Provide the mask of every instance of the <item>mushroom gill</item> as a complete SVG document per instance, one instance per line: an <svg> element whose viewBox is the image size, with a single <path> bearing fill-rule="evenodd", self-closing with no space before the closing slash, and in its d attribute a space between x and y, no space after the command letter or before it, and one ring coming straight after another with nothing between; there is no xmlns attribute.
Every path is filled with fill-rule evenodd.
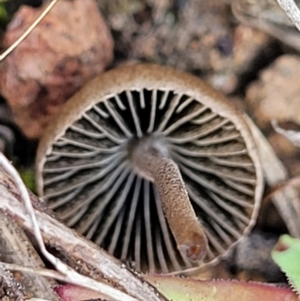
<svg viewBox="0 0 300 301"><path fill-rule="evenodd" d="M48 129L39 146L37 157L37 182L39 193L49 205L65 223L96 243L118 258L142 272L174 272L214 262L231 248L242 235L248 232L255 222L259 207L263 185L261 167L252 137L241 113L227 100L196 77L166 67L151 65L136 65L115 69L96 78L70 99Z"/></svg>

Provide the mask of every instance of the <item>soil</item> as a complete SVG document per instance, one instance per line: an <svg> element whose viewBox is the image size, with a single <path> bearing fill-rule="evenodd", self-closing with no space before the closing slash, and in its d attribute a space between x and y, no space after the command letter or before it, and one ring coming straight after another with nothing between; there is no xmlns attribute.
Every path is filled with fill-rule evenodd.
<svg viewBox="0 0 300 301"><path fill-rule="evenodd" d="M278 155L288 169L290 175L297 175L300 171L300 165L297 160L300 154L298 149L272 129L269 121L273 118L278 118L282 121L290 120L300 123L299 117L291 118L291 114L285 114L284 109L286 105L280 101L291 91L291 87L296 90L299 78L298 73L293 71L299 60L293 49L286 47L283 43L260 30L240 23L233 14L231 8L231 0L213 0L209 1L197 0L96 0L114 40L114 59L108 68L113 68L120 65L138 62L148 62L171 66L199 76L226 95L235 103L244 110L255 120L271 143ZM274 208L266 207L272 214L272 219L260 224L254 236L250 237L246 244L253 238L258 243L259 250L247 249L249 256L253 256L257 268L253 271L251 264L245 265L245 249L241 247L235 251L240 253L234 253L235 260L223 262L218 275L225 274L229 277L236 277L242 279L282 281L282 275L276 267L272 267L272 275L266 274L264 269L259 269L261 262L256 258L263 258L259 255L268 253L274 244L279 233L286 230L278 214ZM34 152L30 147L30 154L13 153L19 162L33 164ZM33 144L30 140L25 141L23 135L21 140L17 135L14 143L26 147ZM0 123L10 124L14 131L19 133L13 121L2 121L0 114ZM272 96L275 90L274 83L279 83L276 87L281 94L277 93L278 101ZM289 95L296 107L297 96L296 92ZM293 60L286 54L294 53ZM280 117L271 112L280 111ZM266 109L267 102L273 110ZM266 228L274 232L269 235ZM284 69L280 68L284 62ZM243 273L239 270L243 267ZM279 224L280 230L276 228Z"/></svg>

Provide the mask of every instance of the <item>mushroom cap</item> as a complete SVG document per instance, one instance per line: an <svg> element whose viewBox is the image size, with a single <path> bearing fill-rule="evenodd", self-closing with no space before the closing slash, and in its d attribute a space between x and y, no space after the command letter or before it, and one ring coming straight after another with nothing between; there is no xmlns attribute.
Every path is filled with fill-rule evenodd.
<svg viewBox="0 0 300 301"><path fill-rule="evenodd" d="M118 258L130 264L136 269L143 272L166 272L182 271L196 265L204 265L214 263L232 247L242 235L248 232L254 224L259 210L263 187L262 171L254 141L242 114L230 101L196 77L167 67L143 64L122 67L107 72L94 79L68 101L46 131L39 145L36 162L36 176L38 192L65 223L96 243ZM146 136L158 137L164 141L170 156L178 165L194 210L204 228L209 244L207 255L202 263L192 263L183 258L177 248L162 211L160 201L155 188L151 182L138 176L131 165L128 154L128 141Z"/></svg>

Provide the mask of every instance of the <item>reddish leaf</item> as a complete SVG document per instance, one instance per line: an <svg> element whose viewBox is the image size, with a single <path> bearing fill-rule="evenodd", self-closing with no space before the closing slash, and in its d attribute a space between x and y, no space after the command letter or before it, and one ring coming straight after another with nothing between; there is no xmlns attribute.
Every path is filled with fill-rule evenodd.
<svg viewBox="0 0 300 301"><path fill-rule="evenodd" d="M168 298L173 301L224 301L228 300L233 301L251 301L255 300L266 301L299 301L298 297L288 288L277 287L273 285L260 283L222 280L218 280L204 281L163 276L146 276L145 278L151 283ZM103 295L89 290L71 285L64 285L57 288L57 292L64 301L80 301L101 298L106 299Z"/></svg>

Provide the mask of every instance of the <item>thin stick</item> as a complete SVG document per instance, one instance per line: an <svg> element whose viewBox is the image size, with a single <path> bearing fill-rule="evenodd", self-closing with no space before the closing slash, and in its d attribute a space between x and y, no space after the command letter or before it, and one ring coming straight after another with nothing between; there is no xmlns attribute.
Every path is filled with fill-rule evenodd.
<svg viewBox="0 0 300 301"><path fill-rule="evenodd" d="M102 283L97 282L93 279L89 278L78 273L62 262L46 250L42 237L34 210L32 206L28 192L18 173L1 152L0 155L0 164L5 171L11 176L15 183L20 194L20 196L24 203L27 213L28 213L33 226L33 230L39 247L41 252L49 262L51 262L55 267L62 275L60 276L64 277L64 281L70 282L99 292L113 299L128 301L136 301L138 300L114 288Z"/></svg>
<svg viewBox="0 0 300 301"><path fill-rule="evenodd" d="M298 30L299 32L300 30L300 11L294 0L277 0L277 2L279 5L285 12L288 17Z"/></svg>
<svg viewBox="0 0 300 301"><path fill-rule="evenodd" d="M52 8L58 1L59 0L52 0L46 8L42 13L21 36L2 54L0 56L0 61L4 60L21 42L25 39L40 22L49 12Z"/></svg>

